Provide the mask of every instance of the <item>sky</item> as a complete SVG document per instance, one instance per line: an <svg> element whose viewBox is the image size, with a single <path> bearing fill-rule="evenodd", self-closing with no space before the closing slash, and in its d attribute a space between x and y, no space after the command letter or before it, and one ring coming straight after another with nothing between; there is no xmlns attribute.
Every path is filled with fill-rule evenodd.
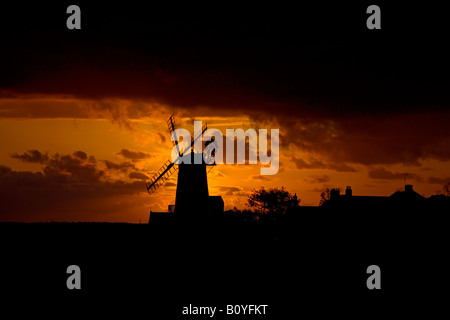
<svg viewBox="0 0 450 320"><path fill-rule="evenodd" d="M148 222L149 211L164 211L175 202L176 174L152 196L146 192L145 182L170 158L172 147L166 121L174 113L177 127L193 131L193 120L200 120L224 133L226 129L280 129L280 170L275 176L260 175L260 165L217 165L208 173L209 193L223 196L226 209L246 209L246 197L255 188L285 187L301 199L301 205L318 205L321 191L330 188L351 186L355 195L389 195L403 187L405 181L426 197L442 192L443 185L450 182L449 85L449 50L444 43L446 27L436 22L409 26L408 14L414 16L419 12L384 6L382 30L368 31L365 27L364 5L354 8L305 8L299 13L286 7L256 8L250 15L245 9L236 14L235 7L210 10L208 15L185 15L180 18L160 5L141 8L134 5L99 7L81 3L82 30L68 30L65 26L65 3L56 6L6 7L7 17L1 21L2 49L0 55L0 185L1 221L73 221Z"/></svg>

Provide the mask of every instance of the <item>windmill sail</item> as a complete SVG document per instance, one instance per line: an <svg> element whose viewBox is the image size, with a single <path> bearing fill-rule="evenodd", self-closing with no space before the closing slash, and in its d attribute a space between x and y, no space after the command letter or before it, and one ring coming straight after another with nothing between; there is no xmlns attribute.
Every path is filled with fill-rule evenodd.
<svg viewBox="0 0 450 320"><path fill-rule="evenodd" d="M176 145L179 157L182 157L182 154L183 150L180 151L178 142L178 138L176 134L175 127L175 118L173 114L167 121L168 129L171 136L174 135L174 140L172 140L173 146L175 147ZM200 134L192 140L188 147L185 150L189 151L190 149L197 140L202 137L204 133L207 129L207 123L206 123L202 126L202 130Z"/></svg>
<svg viewBox="0 0 450 320"><path fill-rule="evenodd" d="M150 194L154 193L158 188L166 182L169 178L177 169L177 168L171 160L167 160L164 164L156 173L146 184L147 189ZM204 133L207 129L207 124L205 123L202 127L202 132L198 136L194 138L186 149L186 150L190 150L194 143L203 136ZM176 140L177 140L174 124L175 120L173 114L167 122L170 134L172 135L175 131L175 136ZM173 145L177 147L178 155L178 159L174 162L178 164L178 160L183 157L183 149L181 152L177 141L173 141Z"/></svg>
<svg viewBox="0 0 450 320"><path fill-rule="evenodd" d="M207 123L206 123L202 126L202 130L201 132L198 136L193 139L192 140L188 147L186 149L188 152L194 144L195 142L196 141L201 138L207 129ZM181 153L180 156L182 156Z"/></svg>
<svg viewBox="0 0 450 320"><path fill-rule="evenodd" d="M174 115L172 115L168 120L167 122L170 135L174 134L176 139L172 140L173 145L177 147L178 155L181 156L181 155L178 143L178 137L176 136L175 127L174 123L175 121Z"/></svg>
<svg viewBox="0 0 450 320"><path fill-rule="evenodd" d="M157 190L160 186L164 184L167 180L177 169L177 167L175 167L173 162L169 160L167 160L164 164L157 172L152 178L151 180L146 183L147 191L148 189L149 194L151 194Z"/></svg>

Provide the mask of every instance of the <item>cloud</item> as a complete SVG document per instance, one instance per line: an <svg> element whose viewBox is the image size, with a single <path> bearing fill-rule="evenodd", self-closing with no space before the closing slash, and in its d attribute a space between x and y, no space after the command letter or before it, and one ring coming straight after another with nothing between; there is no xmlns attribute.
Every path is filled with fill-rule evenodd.
<svg viewBox="0 0 450 320"><path fill-rule="evenodd" d="M41 163L41 164L47 161L48 161L49 158L47 153L44 154L37 150L29 150L22 154L18 154L16 153L9 155L13 158L21 160L25 162L36 163Z"/></svg>
<svg viewBox="0 0 450 320"><path fill-rule="evenodd" d="M428 178L428 183L433 184L437 184L444 185L450 183L450 177L441 178L437 177L434 177L432 176Z"/></svg>
<svg viewBox="0 0 450 320"><path fill-rule="evenodd" d="M133 131L136 127L133 121L144 117L149 117L158 118L169 113L166 106L152 100L142 101L114 97L100 98L91 98L68 95L51 94L51 95L31 93L33 94L14 93L7 97L2 97L3 92L0 86L0 119L91 119L106 119L122 128ZM164 136L158 136L162 139Z"/></svg>
<svg viewBox="0 0 450 320"><path fill-rule="evenodd" d="M307 162L300 158L294 156L293 155L292 160L296 166L297 169L327 169L336 171L341 172L356 172L356 170L352 167L346 164L342 163L338 163L326 164L323 162L314 158L308 159L308 162Z"/></svg>
<svg viewBox="0 0 450 320"><path fill-rule="evenodd" d="M125 172L131 169L134 170L138 170L133 163L129 162L115 163L111 161L107 160L102 160L102 162L104 162L108 170L113 170Z"/></svg>
<svg viewBox="0 0 450 320"><path fill-rule="evenodd" d="M265 28L254 24L226 27L218 23L187 25L183 22L172 24L170 30L156 22L146 34L153 50L142 49L140 38L130 31L124 41L99 38L95 33L76 42L61 37L56 43L47 29L41 38L47 40L46 44L4 45L0 67L4 72L0 85L0 117L5 118L104 118L127 128L133 128L131 119L150 117L156 112L172 111L189 116L233 116L237 114L249 116L254 120L263 119L277 124L286 150L291 144L320 160L295 160L298 169L322 168L351 173L354 164L371 165L406 164L420 166L425 159L450 160L450 138L448 128L450 120L448 86L449 62L441 40L418 49L414 41L410 43L392 41L390 50L367 48L353 42L314 41L306 46L289 40L302 29L295 23L286 29L277 23L269 23ZM172 39L170 53L165 48L167 39ZM86 46L92 39L96 40L97 46ZM289 45L280 50L279 41ZM416 61L427 61L426 68L422 66ZM167 137L158 133L163 143ZM367 68L367 61L371 61L371 68Z"/></svg>
<svg viewBox="0 0 450 320"><path fill-rule="evenodd" d="M86 159L84 160L74 155L62 155L56 154L50 159L42 169L46 177L59 182L72 182L89 183L99 181L104 175L104 171L97 168L95 164L91 163Z"/></svg>
<svg viewBox="0 0 450 320"><path fill-rule="evenodd" d="M167 187L173 187L177 186L177 184L169 181L170 182L166 182L165 185Z"/></svg>
<svg viewBox="0 0 450 320"><path fill-rule="evenodd" d="M329 168L339 172L355 172L358 171L354 168L350 166L343 163L341 164L335 163L332 168Z"/></svg>
<svg viewBox="0 0 450 320"><path fill-rule="evenodd" d="M327 167L324 163L316 159L312 159L308 162L305 162L303 159L295 157L291 157L294 162L298 170L299 169L323 169Z"/></svg>
<svg viewBox="0 0 450 320"><path fill-rule="evenodd" d="M75 118L81 119L90 117L88 110L91 107L84 107L80 99L67 97L62 97L58 95L42 96L18 93L17 93L5 98L0 98L0 117L5 118Z"/></svg>
<svg viewBox="0 0 450 320"><path fill-rule="evenodd" d="M160 138L162 143L165 143L166 141L167 140L165 135L160 132L157 132L157 134L158 134Z"/></svg>
<svg viewBox="0 0 450 320"><path fill-rule="evenodd" d="M145 192L145 184L141 181L144 177L143 173L131 171L130 178L140 181L126 181L106 175L107 171L112 169L99 167L107 162L100 161L96 162L93 156L89 156L84 152L78 151L72 154L54 154L43 163L42 172L17 171L5 166L0 165L0 192L2 196L2 210L0 214L0 221L47 221L51 220L60 221L108 221L113 213L117 215L118 219L127 220L123 213L127 211L127 204L135 197L135 203L144 206L143 199L139 198L139 194ZM120 164L116 166L113 170L121 167ZM125 168L131 169L131 166L122 166Z"/></svg>
<svg viewBox="0 0 450 320"><path fill-rule="evenodd" d="M406 173L394 173L385 169L385 168L380 167L369 171L369 177L373 179L386 180L395 180L404 179ZM409 179L411 179L415 180L419 182L423 182L423 178L415 174L412 174L408 173L406 177Z"/></svg>
<svg viewBox="0 0 450 320"><path fill-rule="evenodd" d="M102 39L94 32L75 42L71 39L59 39L55 43L48 29L41 37L46 45L29 44L21 46L5 44L0 65L5 72L5 79L0 84L2 88L21 92L71 95L97 99L107 97L114 97L163 101L170 105L187 109L199 106L210 106L220 112L247 110L251 112L273 108L279 113L292 116L299 112L306 114L322 114L326 116L370 112L381 114L395 109L415 111L425 105L434 109L439 107L438 101L448 102L445 86L429 86L430 80L442 79L448 69L444 50L439 50L440 42L433 43L426 51L404 42L391 42L389 50L374 49L370 50L353 42L315 41L304 46L290 40L304 29L295 23L286 28L286 24L270 23L262 28L255 23L225 28L221 23L200 23L194 26L183 23L173 23L170 29L156 22L146 32L147 41L152 44L152 50L145 50L141 45L141 39L128 32L126 39ZM426 61L433 66L422 71L416 61ZM167 39L171 39L171 52L165 51ZM95 47L87 45L94 39L98 42ZM289 45L280 50L279 42ZM367 68L367 61L371 61L372 68Z"/></svg>
<svg viewBox="0 0 450 320"><path fill-rule="evenodd" d="M450 161L450 138L447 126L450 120L450 111L430 112L425 110L414 113L404 113L399 115L387 114L373 114L368 110L367 115L347 114L327 119L317 114L307 118L285 117L281 116L277 117L277 125L282 128L280 140L297 149L310 155L312 160L294 158L297 168L334 168L338 171L352 171L352 164L371 165L390 164L401 164L419 166L425 159L438 159L444 161ZM265 116L259 114L258 119ZM347 167L340 167L343 163Z"/></svg>
<svg viewBox="0 0 450 320"><path fill-rule="evenodd" d="M309 183L313 184L316 183L320 184L325 183L330 181L330 177L327 175L313 175L306 179L305 180Z"/></svg>
<svg viewBox="0 0 450 320"><path fill-rule="evenodd" d="M142 160L147 159L152 157L152 155L146 152L131 150L125 149L123 149L119 152L115 154L122 156L124 158L132 160L134 162L136 162Z"/></svg>
<svg viewBox="0 0 450 320"><path fill-rule="evenodd" d="M138 172L135 171L131 172L130 171L129 177L130 179L147 180L149 179L149 177L143 173L142 172Z"/></svg>
<svg viewBox="0 0 450 320"><path fill-rule="evenodd" d="M265 176L261 175L254 175L249 178L253 180L266 181L271 181L271 179Z"/></svg>
<svg viewBox="0 0 450 320"><path fill-rule="evenodd" d="M87 160L88 158L86 153L82 151L77 151L73 153L73 156L78 158L82 160Z"/></svg>
<svg viewBox="0 0 450 320"><path fill-rule="evenodd" d="M221 193L227 195L241 196L245 196L248 195L244 193L241 188L237 187L219 186L219 189Z"/></svg>
<svg viewBox="0 0 450 320"><path fill-rule="evenodd" d="M58 153L51 156L44 155L38 150L33 150L21 155L14 154L10 156L14 158L19 158L24 161L33 162L39 162L43 164L42 171L47 178L51 178L61 182L95 182L107 177L106 173L114 174L115 172L128 173L128 177L132 179L147 179L148 177L142 172L131 162L116 163L108 160L99 160L105 165L103 168L99 166L94 156L90 156L85 152L81 151L77 151L72 154L68 154L62 155ZM111 178L110 174L107 178Z"/></svg>

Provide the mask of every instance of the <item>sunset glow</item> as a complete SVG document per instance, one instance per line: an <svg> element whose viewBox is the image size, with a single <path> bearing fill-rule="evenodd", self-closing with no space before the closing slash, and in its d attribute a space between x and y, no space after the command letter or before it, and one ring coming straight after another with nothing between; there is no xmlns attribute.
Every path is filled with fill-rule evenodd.
<svg viewBox="0 0 450 320"><path fill-rule="evenodd" d="M361 30L348 27L341 38L339 29L314 34L296 18L288 25L278 23L256 24L247 21L228 23L198 20L169 23L165 16L149 21L147 15L130 9L129 16L121 11L120 28L107 29L103 20L87 20L88 25L80 30L67 30L63 19L61 27L52 12L42 26L35 29L36 22L20 28L9 27L3 38L0 91L0 187L4 209L0 216L0 221L103 221L148 222L149 211L166 211L169 204L174 204L177 175L173 175L166 185L150 196L146 191L145 183L171 156L172 145L166 121L174 113L177 127L193 131L193 120L200 120L224 133L228 129L280 129L280 165L277 175L260 175L260 165L217 165L208 173L209 194L223 196L226 209L246 209L248 192L257 187L283 187L300 197L302 206L317 206L323 189L351 186L355 195L390 195L406 183L414 185L414 190L427 197L441 192L444 185L450 182L450 153L448 81L448 50L437 42L418 48L416 35L399 39L394 33L360 39ZM93 17L105 8L88 7ZM18 18L10 19L15 23L26 23Z"/></svg>
<svg viewBox="0 0 450 320"><path fill-rule="evenodd" d="M220 130L255 127L268 129L278 126L281 134L280 169L275 176L261 176L259 165L218 165L208 173L210 194L223 196L226 210L235 207L245 210L248 193L253 189L260 187L284 187L301 198L301 205L318 205L320 193L324 188L352 186L355 194L374 195L388 195L403 187L406 172L407 182L415 185L415 190L427 196L440 192L442 185L450 179L444 178L450 163L434 157L415 157L401 146L397 147L405 161L390 161L389 156L378 162L359 153L365 152L362 139L374 143L373 148L381 152L384 144L383 137L373 138L360 135L352 139L338 126L343 124L336 121L309 121L303 125L301 117L293 127L298 128L298 136L291 137L292 125L288 131L280 119L272 118L254 120L249 113L238 116L227 114L208 117L203 110L188 111L155 104L150 102L127 100L98 101L50 96L42 97L19 97L0 100L1 115L0 130L3 140L0 158L3 174L7 175L14 192L11 196L24 197L28 199L1 218L7 221L123 221L132 222L147 221L149 211L166 211L169 204L174 204L176 175L172 176L166 185L150 196L145 190L145 182L170 156L172 145L166 124L168 116L174 111L180 121L179 126L193 131L192 119L207 121L210 126ZM339 150L321 150L332 141L346 138L350 148L345 155L339 155ZM52 174L66 176L67 180L52 181ZM333 151L340 159L336 164L329 158ZM392 120L385 119L383 131L391 125ZM35 150L40 157L33 157L31 150ZM373 119L361 119L370 125ZM308 148L300 148L295 139ZM74 152L81 152L82 157L77 157ZM308 141L310 131L314 133ZM352 153L353 159L346 159Z"/></svg>

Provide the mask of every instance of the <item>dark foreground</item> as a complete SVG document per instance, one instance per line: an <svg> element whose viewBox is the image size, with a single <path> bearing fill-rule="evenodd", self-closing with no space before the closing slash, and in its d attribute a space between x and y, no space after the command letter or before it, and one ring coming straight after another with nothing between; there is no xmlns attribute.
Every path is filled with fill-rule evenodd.
<svg viewBox="0 0 450 320"><path fill-rule="evenodd" d="M213 319L298 319L311 315L315 318L342 317L356 319L415 316L430 318L448 313L448 246L449 240L448 227L442 213L431 212L412 216L383 214L377 218L372 215L308 215L264 223L245 223L231 219L210 222L205 225L183 223L150 225L112 224L13 224L5 223L0 225L2 249L1 260L2 310L12 309L17 318L28 315L63 319L70 316L109 317L132 319L208 319L209 315L187 316L182 314L183 306L212 306L225 310L227 305L268 305L265 315L229 315L217 312ZM70 290L66 288L67 267L74 264L81 268L81 290ZM366 285L368 266L374 264L381 268L381 290L369 290Z"/></svg>

